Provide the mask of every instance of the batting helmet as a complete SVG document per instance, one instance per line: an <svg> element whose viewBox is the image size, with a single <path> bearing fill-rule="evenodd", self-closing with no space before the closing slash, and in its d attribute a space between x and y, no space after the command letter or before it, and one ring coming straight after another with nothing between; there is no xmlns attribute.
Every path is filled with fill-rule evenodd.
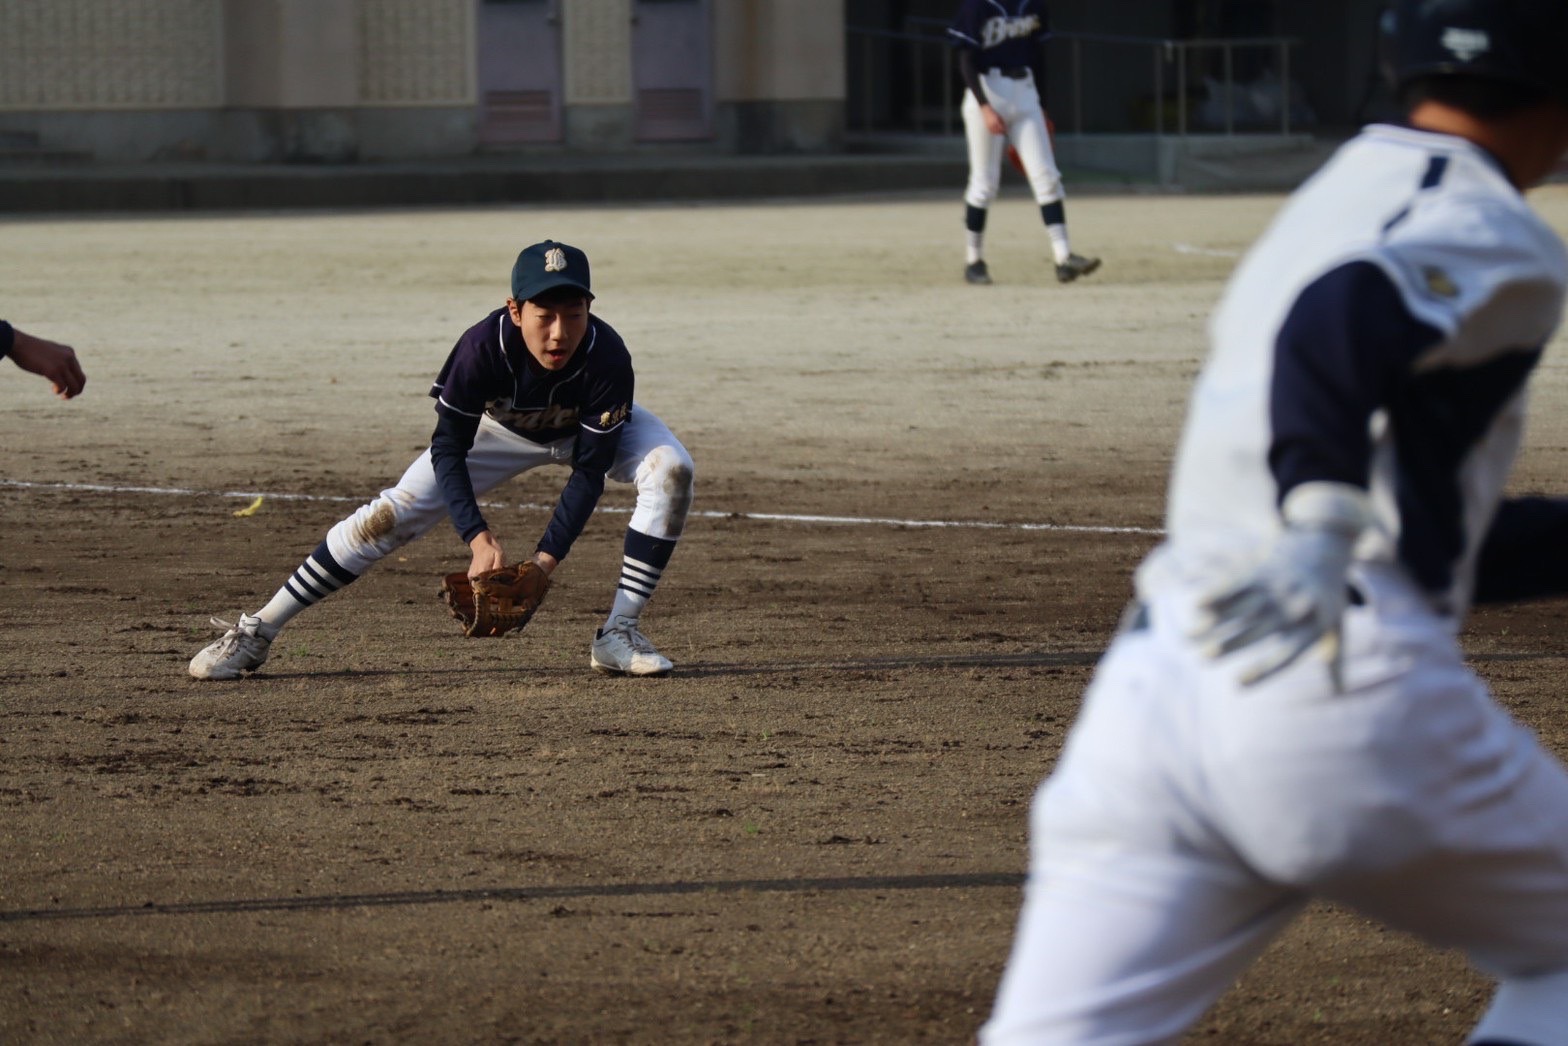
<svg viewBox="0 0 1568 1046"><path fill-rule="evenodd" d="M1561 0L1398 0L1382 21L1389 62L1398 87L1424 76L1466 76L1502 81L1539 90L1567 104L1568 98L1568 4Z"/></svg>

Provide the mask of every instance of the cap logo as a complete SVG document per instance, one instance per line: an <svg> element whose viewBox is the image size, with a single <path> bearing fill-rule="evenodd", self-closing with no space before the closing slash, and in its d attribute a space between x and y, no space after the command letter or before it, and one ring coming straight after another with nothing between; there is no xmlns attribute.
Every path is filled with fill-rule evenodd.
<svg viewBox="0 0 1568 1046"><path fill-rule="evenodd" d="M567 269L567 260L564 251L559 248L551 248L545 253L544 262L544 271L548 273L560 272Z"/></svg>
<svg viewBox="0 0 1568 1046"><path fill-rule="evenodd" d="M1478 56L1491 51L1490 35L1484 30L1451 27L1445 30L1441 38L1441 44L1461 62L1468 63Z"/></svg>

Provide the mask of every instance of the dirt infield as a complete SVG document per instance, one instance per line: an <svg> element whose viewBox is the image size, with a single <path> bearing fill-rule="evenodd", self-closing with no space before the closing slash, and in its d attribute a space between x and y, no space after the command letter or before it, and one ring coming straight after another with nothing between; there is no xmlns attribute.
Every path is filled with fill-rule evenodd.
<svg viewBox="0 0 1568 1046"><path fill-rule="evenodd" d="M1101 197L1071 204L1076 246L1107 258L1101 274L1066 289L1051 281L1033 204L1007 199L992 214L992 288L961 283L961 205L950 196L748 205L476 210L0 222L0 316L78 347L90 378L82 399L61 405L36 378L0 368L0 1042L965 1043L984 1019L1009 944L1024 864L1026 803L1053 759L1160 519L1164 479L1210 308L1239 253L1279 206L1277 197ZM207 619L256 609L336 520L398 475L434 426L426 389L457 334L501 302L516 249L547 235L583 246L593 261L598 311L624 334L638 365L638 396L684 439L698 463L696 516L643 623L678 670L667 680L606 679L587 670L589 641L612 596L630 491L614 485L522 638L465 641L435 596L437 575L468 561L456 534L441 528L296 621L258 677L225 685L189 680L185 662L215 635ZM1459 1042L1489 990L1462 962L1342 911L1319 906L1296 924L1199 1027L1193 1041L1234 1044ZM1558 702L1565 609L1556 604L1476 617L1469 644L1503 702L1567 753L1568 717ZM1558 344L1543 373L1519 489L1568 490L1568 376ZM537 472L496 492L489 518L514 549L532 548L566 473ZM1568 230L1568 190L1549 189L1538 202Z"/></svg>

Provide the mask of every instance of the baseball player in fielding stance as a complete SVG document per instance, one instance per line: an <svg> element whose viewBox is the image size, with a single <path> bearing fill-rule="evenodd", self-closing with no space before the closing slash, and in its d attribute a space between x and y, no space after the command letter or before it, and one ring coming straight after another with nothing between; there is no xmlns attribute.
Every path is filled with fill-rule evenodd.
<svg viewBox="0 0 1568 1046"><path fill-rule="evenodd" d="M429 447L390 488L333 527L266 605L233 624L213 619L226 632L189 662L190 675L202 679L233 679L261 667L278 632L296 615L358 578L377 561L448 518L471 551L470 576L505 565L502 545L482 514L476 498L516 475L548 464L567 464L572 472L532 557L548 574L556 568L587 524L608 478L637 486L637 500L625 537L622 572L607 619L592 643L590 665L597 671L638 676L663 676L673 668L639 629L640 617L680 538L693 494L693 463L687 451L658 417L634 402L634 371L625 343L610 325L591 312L590 268L587 256L578 248L548 240L523 249L513 267L510 299L460 336L431 388L438 420Z"/></svg>
<svg viewBox="0 0 1568 1046"><path fill-rule="evenodd" d="M1057 279L1064 284L1096 271L1101 260L1072 253L1067 234L1062 178L1056 164L1044 107L1044 40L1049 34L1047 13L1042 0L962 0L948 34L957 52L960 72L966 86L961 107L968 149L969 178L965 193L966 258L965 279L974 285L992 282L982 251L989 206L998 196L1004 147L1011 140L1040 210L1052 248Z"/></svg>
<svg viewBox="0 0 1568 1046"><path fill-rule="evenodd" d="M1031 808L1031 871L1013 947L983 1044L1175 1043L1311 897L1326 898L1467 956L1500 984L1470 1043L1568 1045L1568 770L1492 699L1456 639L1469 604L1568 592L1568 499L1505 499L1504 485L1521 440L1526 384L1563 312L1568 252L1521 194L1549 174L1568 146L1568 5L1558 0L1399 0L1387 28L1407 125L1367 127L1294 195L1238 268L1210 324L1211 354L1197 382L1173 471L1165 541L1135 572L1136 599L1098 668L1061 756Z"/></svg>

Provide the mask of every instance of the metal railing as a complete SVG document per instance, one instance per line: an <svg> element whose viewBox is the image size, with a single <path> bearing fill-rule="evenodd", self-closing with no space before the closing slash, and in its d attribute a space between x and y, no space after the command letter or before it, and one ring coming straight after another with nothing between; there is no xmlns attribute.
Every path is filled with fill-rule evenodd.
<svg viewBox="0 0 1568 1046"><path fill-rule="evenodd" d="M1060 132L1085 133L1085 49L1111 52L1119 70L1115 80L1124 93L1135 84L1137 59L1121 60L1115 53L1144 50L1152 67L1150 127L1136 127L1137 119L1128 119L1123 131L1151 129L1156 136L1166 137L1171 123L1177 136L1186 136L1193 130L1191 76L1210 67L1205 60L1217 55L1220 76L1211 80L1222 92L1220 130L1231 136L1243 126L1265 133L1290 134L1293 126L1292 107L1291 52L1301 41L1288 37L1208 38L1182 40L1059 31L1050 38L1047 64L1066 61L1069 95L1066 107L1051 106ZM945 37L946 21L914 17L906 19L904 31L849 27L846 55L859 62L851 77L860 92L851 98L849 125L862 131L899 130L950 135L958 131L955 113L962 86L952 48ZM1239 53L1253 57L1254 63L1272 58L1271 71L1278 90L1276 118L1264 124L1238 118L1236 66ZM878 90L891 84L895 72L909 76L907 102L902 113L895 113Z"/></svg>
<svg viewBox="0 0 1568 1046"><path fill-rule="evenodd" d="M1186 136L1188 132L1188 93L1186 89L1191 54L1196 51L1219 50L1222 56L1225 119L1223 124L1226 135L1235 134L1235 108L1236 87L1234 73L1236 49L1261 49L1275 52L1277 57L1276 76L1280 91L1279 110L1279 135L1291 134L1291 48L1300 44L1299 40L1286 37L1257 37L1255 38L1167 40L1160 42L1165 61L1175 61L1179 103L1177 107L1178 120L1177 135ZM1155 81L1157 90L1156 113L1163 117L1159 87L1163 82L1158 58L1156 58ZM1162 119L1156 128L1156 134L1163 134ZM1078 39L1071 39L1075 49L1080 45Z"/></svg>
<svg viewBox="0 0 1568 1046"><path fill-rule="evenodd" d="M845 54L855 51L860 57L859 79L861 87L859 98L861 131L872 132L879 85L890 83L890 75L895 64L894 57L902 49L907 55L911 79L908 113L911 126L904 128L920 132L926 131L924 116L932 107L927 105L928 67L934 65L941 70L936 80L938 90L947 103L939 105L939 129L945 136L954 133L954 105L951 100L951 86L958 81L954 51L943 38L932 36L929 32L884 30L871 28L848 27L849 44ZM888 59L879 66L876 60L878 44Z"/></svg>

